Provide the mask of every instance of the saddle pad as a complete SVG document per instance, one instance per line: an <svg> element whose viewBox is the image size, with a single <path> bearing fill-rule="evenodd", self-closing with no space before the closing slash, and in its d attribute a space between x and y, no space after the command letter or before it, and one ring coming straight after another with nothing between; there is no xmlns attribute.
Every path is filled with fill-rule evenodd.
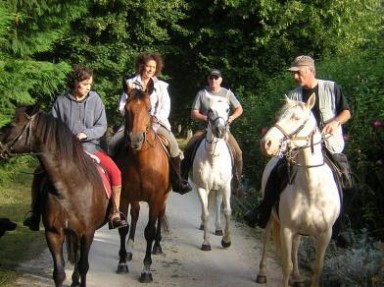
<svg viewBox="0 0 384 287"><path fill-rule="evenodd" d="M102 166L96 162L95 161L95 165L99 173L103 183L107 198L110 199L112 192L110 180L106 172Z"/></svg>

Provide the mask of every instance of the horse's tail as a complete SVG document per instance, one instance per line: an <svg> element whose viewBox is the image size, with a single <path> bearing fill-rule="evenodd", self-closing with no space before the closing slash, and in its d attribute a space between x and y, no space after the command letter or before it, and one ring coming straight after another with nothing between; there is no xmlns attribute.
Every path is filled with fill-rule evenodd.
<svg viewBox="0 0 384 287"><path fill-rule="evenodd" d="M74 232L68 231L66 235L66 240L67 250L68 260L71 264L75 264L77 260L78 254L78 240L76 235Z"/></svg>

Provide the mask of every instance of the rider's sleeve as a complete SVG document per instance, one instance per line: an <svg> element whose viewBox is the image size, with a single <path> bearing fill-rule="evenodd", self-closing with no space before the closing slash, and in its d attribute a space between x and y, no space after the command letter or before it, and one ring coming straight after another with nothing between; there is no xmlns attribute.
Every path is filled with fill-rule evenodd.
<svg viewBox="0 0 384 287"><path fill-rule="evenodd" d="M118 108L118 110L123 117L125 114L125 106L127 99L127 95L124 91L120 97Z"/></svg>

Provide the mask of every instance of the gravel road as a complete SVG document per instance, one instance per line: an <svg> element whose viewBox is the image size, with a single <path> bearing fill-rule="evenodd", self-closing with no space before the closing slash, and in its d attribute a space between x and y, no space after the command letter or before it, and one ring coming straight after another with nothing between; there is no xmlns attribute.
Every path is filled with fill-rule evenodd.
<svg viewBox="0 0 384 287"><path fill-rule="evenodd" d="M221 237L213 235L214 227L213 212L211 212L211 219L210 226L212 251L200 251L203 240L203 232L198 229L200 225L200 203L197 195L194 191L182 196L172 192L167 203L167 213L170 231L164 233L162 242L163 254L152 256L153 282L149 284L140 283L139 279L142 268L145 249L145 243L143 232L147 219L148 209L145 202L141 206L141 213L137 228L133 259L129 264L129 274L115 274L118 261L119 238L117 230L108 230L107 225L96 232L90 255L90 268L87 278L87 287L106 287L149 286L156 287L160 286L191 287L223 287L227 286L254 287L274 287L282 285L280 268L274 260L274 255L271 250L269 257L269 280L267 284L260 285L255 282L260 255L260 233L240 223L233 221L232 226L232 244L227 250L221 247ZM18 270L24 274L12 287L19 286L39 287L54 286L52 278L52 259L47 249L40 256L19 266ZM64 286L70 286L72 267L68 262L66 273L67 277Z"/></svg>

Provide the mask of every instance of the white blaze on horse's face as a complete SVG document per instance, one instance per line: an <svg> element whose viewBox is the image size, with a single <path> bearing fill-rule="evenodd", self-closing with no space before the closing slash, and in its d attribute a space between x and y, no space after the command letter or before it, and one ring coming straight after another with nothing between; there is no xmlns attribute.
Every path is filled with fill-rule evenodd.
<svg viewBox="0 0 384 287"><path fill-rule="evenodd" d="M212 103L210 108L208 112L208 124L215 138L223 138L227 135L227 131L228 129L227 125L229 114L229 106L227 102L228 101L221 100L217 100Z"/></svg>
<svg viewBox="0 0 384 287"><path fill-rule="evenodd" d="M292 145L296 145L296 139L301 138L306 138L317 125L314 117L311 113L311 110L315 103L315 97L313 94L306 103L291 100L286 97L286 103L282 110L278 120L273 127L269 129L260 142L260 148L263 153L268 156L276 156L286 151L289 145L290 146L292 141L295 141Z"/></svg>

